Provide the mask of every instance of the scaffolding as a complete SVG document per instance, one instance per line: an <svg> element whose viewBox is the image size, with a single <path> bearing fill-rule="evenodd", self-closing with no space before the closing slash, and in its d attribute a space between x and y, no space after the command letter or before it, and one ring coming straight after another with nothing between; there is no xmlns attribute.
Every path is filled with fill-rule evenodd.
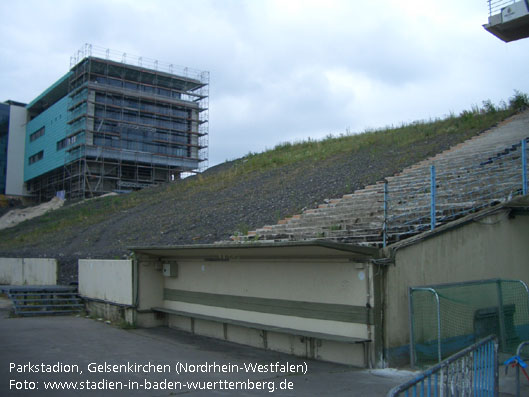
<svg viewBox="0 0 529 397"><path fill-rule="evenodd" d="M208 121L209 73L160 63L146 58L129 56L105 50L87 44L71 58L68 89L67 136L57 144L66 151L62 177L55 170L40 177L31 184L32 189L46 196L60 187L68 198L91 197L114 191L130 191L156 184L170 182L180 178L181 173L202 172L208 166Z"/></svg>

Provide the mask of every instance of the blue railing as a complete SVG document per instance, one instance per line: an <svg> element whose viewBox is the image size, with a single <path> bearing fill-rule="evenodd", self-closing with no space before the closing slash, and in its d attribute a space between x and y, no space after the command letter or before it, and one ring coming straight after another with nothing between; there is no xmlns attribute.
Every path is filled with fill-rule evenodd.
<svg viewBox="0 0 529 397"><path fill-rule="evenodd" d="M466 348L420 374L416 378L395 387L388 393L388 397L401 396L477 396L481 397L498 396L498 343L494 334Z"/></svg>
<svg viewBox="0 0 529 397"><path fill-rule="evenodd" d="M507 147L501 152L493 151L485 155L485 160L476 160L481 162L469 166L453 167L445 163L430 167L428 180L427 171L422 172L424 176L403 187L402 182L392 186L393 182L386 182L384 188L384 218L382 228L384 246L392 241L396 241L407 236L436 228L437 226L488 206L492 203L507 201L515 196L528 193L527 170L527 140L525 139L518 143Z"/></svg>
<svg viewBox="0 0 529 397"><path fill-rule="evenodd" d="M506 371L509 366L513 366L516 367L515 371L516 377L516 397L521 397L520 388L520 367L523 370L525 375L527 376L525 369L527 366L522 357L522 352L525 347L529 345L529 341L522 341L518 346L516 353L516 355L507 360L504 364L506 367Z"/></svg>

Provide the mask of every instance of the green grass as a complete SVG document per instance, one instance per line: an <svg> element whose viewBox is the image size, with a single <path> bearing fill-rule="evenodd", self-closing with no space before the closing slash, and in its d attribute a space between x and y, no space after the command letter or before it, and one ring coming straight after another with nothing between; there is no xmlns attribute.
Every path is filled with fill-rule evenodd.
<svg viewBox="0 0 529 397"><path fill-rule="evenodd" d="M283 166L303 161L310 161L319 162L337 155L367 150L374 154L382 154L387 150L392 150L411 146L428 138L440 135L462 135L466 137L471 137L480 131L488 128L523 109L529 106L529 97L525 94L515 91L514 95L509 100L509 104L503 103L498 106L492 104L490 100L483 101L483 107L474 106L469 110L465 110L458 116L452 114L445 118L425 121L417 121L395 127L391 126L375 130L369 130L356 134L348 132L342 133L337 136L329 135L321 140L308 139L300 142L286 142L278 144L272 149L259 153L250 153L235 162L235 166L231 168L222 174L211 177L200 175L187 186L192 189L195 185L208 185L210 189L218 189L235 179L252 172L262 172Z"/></svg>
<svg viewBox="0 0 529 397"><path fill-rule="evenodd" d="M515 113L508 108L492 112L474 111L464 112L458 117L452 116L447 118L427 121L419 121L397 127L390 127L378 130L369 131L359 134L342 134L338 136L329 136L322 140L317 141L309 139L305 141L294 143L287 142L277 145L274 149L258 154L250 153L238 162L237 172L241 173L264 170L302 161L321 161L338 154L368 150L374 153L383 153L385 150L406 147L416 142L422 141L426 138L444 134L459 134L464 133L470 136L483 129L487 128Z"/></svg>
<svg viewBox="0 0 529 397"><path fill-rule="evenodd" d="M485 100L481 108L474 106L458 115L451 114L447 118L424 121L420 121L353 134L347 132L334 136L330 135L321 140L308 139L300 142L287 142L276 145L273 149L260 153L250 153L234 162L233 166L222 172L198 175L173 184L143 190L126 195L113 196L67 205L62 208L39 217L22 223L18 226L0 231L0 249L12 250L14 248L37 244L49 237L67 230L77 229L102 222L111 218L112 216L144 204L162 204L177 197L183 197L198 192L216 192L228 187L236 180L251 176L252 173L269 171L287 165L303 162L319 163L327 159L344 154L352 155L360 151L369 151L373 156L382 155L387 151L413 147L414 143L428 141L428 139L442 135L457 135L460 140L466 139L529 106L529 97L525 94L516 91L508 104L495 105ZM240 223L238 232L243 235L247 234L248 226Z"/></svg>
<svg viewBox="0 0 529 397"><path fill-rule="evenodd" d="M5 229L0 231L0 238L5 241L0 242L0 248L4 247L25 245L34 243L39 241L42 236L50 235L72 227L87 226L101 222L110 216L133 207L144 202L144 198L142 192L138 192L125 196L111 196L98 199L85 201L71 205L67 205L57 210L49 212L37 218L24 222L13 228ZM32 228L26 228L30 224ZM9 239L9 234L13 237Z"/></svg>

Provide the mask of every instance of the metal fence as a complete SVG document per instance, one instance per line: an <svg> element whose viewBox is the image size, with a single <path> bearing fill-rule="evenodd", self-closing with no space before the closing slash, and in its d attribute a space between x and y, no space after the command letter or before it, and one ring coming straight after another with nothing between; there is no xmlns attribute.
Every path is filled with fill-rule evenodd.
<svg viewBox="0 0 529 397"><path fill-rule="evenodd" d="M440 363L425 371L415 378L394 388L389 392L388 396L435 396L443 397L448 396L481 396L485 397L498 395L498 344L495 336L491 335L451 356Z"/></svg>
<svg viewBox="0 0 529 397"><path fill-rule="evenodd" d="M410 327L410 361L412 366L424 366L438 362L465 347L490 334L498 336L500 351L513 355L521 340L529 340L529 291L527 285L519 280L507 280L493 279L478 281L446 284L421 287L411 287L409 293Z"/></svg>
<svg viewBox="0 0 529 397"><path fill-rule="evenodd" d="M495 15L501 13L503 8L515 3L517 1L515 0L488 0L489 16Z"/></svg>
<svg viewBox="0 0 529 397"><path fill-rule="evenodd" d="M418 175L410 175L410 181L386 182L384 186L384 200L383 245L400 240L414 234L433 229L439 225L497 203L507 201L516 196L528 194L527 167L527 139L505 148L501 151L493 150L476 158L477 164L467 159L458 167L454 167L455 159L433 166L428 170L423 168L413 171Z"/></svg>

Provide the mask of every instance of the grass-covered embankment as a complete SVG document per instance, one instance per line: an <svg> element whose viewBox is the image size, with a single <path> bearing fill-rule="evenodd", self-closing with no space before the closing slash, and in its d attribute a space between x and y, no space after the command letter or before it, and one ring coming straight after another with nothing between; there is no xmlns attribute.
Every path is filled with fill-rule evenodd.
<svg viewBox="0 0 529 397"><path fill-rule="evenodd" d="M403 168L457 144L511 116L529 102L526 95L517 93L507 105L497 107L486 101L482 107L440 119L418 122L356 134L342 134L319 140L309 140L293 143L282 143L263 153L251 153L237 160L213 167L200 175L166 185L145 189L131 194L89 200L62 208L9 229L0 230L0 256L40 256L55 257L65 263L74 263L78 257L97 257L116 258L126 254L128 246L203 243L208 243L227 238L235 232L243 233L322 202L326 198L339 197L397 172Z"/></svg>

